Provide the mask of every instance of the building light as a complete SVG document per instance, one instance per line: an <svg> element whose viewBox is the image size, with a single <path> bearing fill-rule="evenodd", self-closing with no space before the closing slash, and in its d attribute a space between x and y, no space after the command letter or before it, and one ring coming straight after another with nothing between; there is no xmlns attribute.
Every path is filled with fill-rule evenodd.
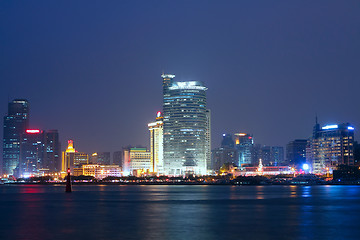
<svg viewBox="0 0 360 240"><path fill-rule="evenodd" d="M327 125L323 127L322 126L322 130L337 129L338 127L338 125Z"/></svg>
<svg viewBox="0 0 360 240"><path fill-rule="evenodd" d="M302 168L304 169L302 170L308 170L309 169L309 165L305 163L305 165L304 163Z"/></svg>
<svg viewBox="0 0 360 240"><path fill-rule="evenodd" d="M26 130L26 134L27 133L33 134L40 133L40 130L36 129L30 129Z"/></svg>
<svg viewBox="0 0 360 240"><path fill-rule="evenodd" d="M348 130L354 130L354 127L350 126L348 126Z"/></svg>

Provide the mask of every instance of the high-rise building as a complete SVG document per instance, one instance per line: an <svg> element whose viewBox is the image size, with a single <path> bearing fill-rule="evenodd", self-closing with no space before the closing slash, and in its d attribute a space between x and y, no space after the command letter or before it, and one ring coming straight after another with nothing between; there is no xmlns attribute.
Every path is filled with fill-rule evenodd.
<svg viewBox="0 0 360 240"><path fill-rule="evenodd" d="M45 133L44 137L45 137L44 141L45 147L45 155L42 162L41 167L43 169L48 169L49 172L57 172L61 171L61 162L60 157L61 151L61 147L59 139L59 134L57 130L46 130Z"/></svg>
<svg viewBox="0 0 360 240"><path fill-rule="evenodd" d="M17 175L23 177L34 176L38 176L44 174L52 173L60 171L60 164L59 157L60 145L57 130L53 130L45 131L37 129L28 129L21 135L20 148L20 154L19 167L16 168Z"/></svg>
<svg viewBox="0 0 360 240"><path fill-rule="evenodd" d="M181 175L190 174L205 175L207 171L207 162L209 161L210 127L210 114L206 107L206 88L203 83L197 81L175 82L174 79L175 75L163 74L163 98L164 130L164 170L166 175Z"/></svg>
<svg viewBox="0 0 360 240"><path fill-rule="evenodd" d="M234 134L235 138L235 148L237 149L238 153L238 166L241 167L248 165L251 165L253 162L253 144L254 146L253 136L249 134L243 133L236 133Z"/></svg>
<svg viewBox="0 0 360 240"><path fill-rule="evenodd" d="M305 139L297 139L293 141L290 141L286 146L286 161L288 165L298 167L296 168L301 168L304 163L306 163L306 154L307 140Z"/></svg>
<svg viewBox="0 0 360 240"><path fill-rule="evenodd" d="M313 136L310 142L311 154L308 160L312 164L313 172L322 174L330 172L337 168L337 166L341 165L354 166L354 128L348 123L329 125L320 128L317 122L313 132Z"/></svg>
<svg viewBox="0 0 360 240"><path fill-rule="evenodd" d="M156 121L148 124L148 126L150 133L150 141L151 163L151 172L161 174L161 176L164 172L163 151L163 117L161 112L157 112Z"/></svg>
<svg viewBox="0 0 360 240"><path fill-rule="evenodd" d="M212 160L211 159L212 154L211 151L211 113L210 109L207 109L206 112L206 127L205 142L205 146L206 164L208 173L212 170L211 163Z"/></svg>
<svg viewBox="0 0 360 240"><path fill-rule="evenodd" d="M89 160L88 154L81 152L77 152L74 147L73 142L73 140L68 140L68 145L67 149L63 152L62 153L62 172L66 173L68 168L70 168L71 173L74 173L74 168L81 168L82 166L83 165L88 164L88 158Z"/></svg>
<svg viewBox="0 0 360 240"><path fill-rule="evenodd" d="M8 103L8 114L4 118L3 144L3 159L2 174L10 175L14 174L14 169L19 166L20 158L20 146L21 136L29 126L29 104L27 100L23 99L14 99L12 102Z"/></svg>
<svg viewBox="0 0 360 240"><path fill-rule="evenodd" d="M44 131L36 129L28 129L21 135L20 146L20 156L18 172L17 176L24 177L28 177L34 175L36 176L39 175L39 170L43 163L45 155L45 150L46 148L44 142L45 138L44 137Z"/></svg>

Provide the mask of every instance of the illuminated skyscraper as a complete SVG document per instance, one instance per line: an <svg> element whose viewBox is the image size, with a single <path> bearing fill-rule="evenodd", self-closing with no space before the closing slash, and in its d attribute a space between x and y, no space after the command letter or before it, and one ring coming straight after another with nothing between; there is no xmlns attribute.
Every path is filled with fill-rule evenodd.
<svg viewBox="0 0 360 240"><path fill-rule="evenodd" d="M2 174L13 174L16 167L18 167L20 159L20 141L21 136L29 126L29 104L27 100L23 99L16 99L9 103L8 104L8 114L4 118L3 144L3 161Z"/></svg>
<svg viewBox="0 0 360 240"><path fill-rule="evenodd" d="M252 135L244 133L235 133L235 147L238 151L238 158L239 156L238 165L240 167L250 165L254 162L253 150L253 146L254 144ZM256 165L258 159L254 161Z"/></svg>
<svg viewBox="0 0 360 240"><path fill-rule="evenodd" d="M207 170L208 172L212 170L211 161L212 161L211 158L211 113L210 109L207 109L206 112L206 127L205 142L205 146L206 164Z"/></svg>
<svg viewBox="0 0 360 240"><path fill-rule="evenodd" d="M191 174L204 175L207 171L207 163L210 157L210 114L206 107L206 88L202 82L197 81L175 82L174 79L175 75L163 74L163 96L164 132L164 170L166 175L180 175Z"/></svg>
<svg viewBox="0 0 360 240"><path fill-rule="evenodd" d="M88 164L88 160L89 160L88 154L81 152L77 152L74 147L73 142L73 140L68 140L68 146L64 153L63 151L62 154L62 172L66 172L69 167L71 171L71 173L74 173L74 168L81 168L82 166L83 165Z"/></svg>
<svg viewBox="0 0 360 240"><path fill-rule="evenodd" d="M310 142L311 150L311 159L307 159L312 165L314 173L320 173L324 174L333 171L338 165L343 165L354 166L354 128L348 123L338 124L330 125L325 126L320 129L319 125L317 123L314 129L313 136Z"/></svg>
<svg viewBox="0 0 360 240"><path fill-rule="evenodd" d="M150 141L151 163L151 169L150 171L154 173L163 174L164 163L163 160L163 117L161 112L157 113L156 121L148 124L148 126L150 133Z"/></svg>
<svg viewBox="0 0 360 240"><path fill-rule="evenodd" d="M32 129L28 129L21 135L20 148L20 156L19 171L18 175L24 177L28 177L32 175L39 176L39 170L41 167L44 159L45 153L44 135L44 131Z"/></svg>

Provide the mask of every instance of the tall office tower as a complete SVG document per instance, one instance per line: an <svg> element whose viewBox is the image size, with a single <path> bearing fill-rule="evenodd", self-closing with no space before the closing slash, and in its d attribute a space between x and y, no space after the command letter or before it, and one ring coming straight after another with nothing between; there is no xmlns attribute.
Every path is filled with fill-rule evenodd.
<svg viewBox="0 0 360 240"><path fill-rule="evenodd" d="M304 163L306 163L306 154L307 140L305 139L297 139L293 141L290 141L286 146L286 160L288 165L298 167L296 168L301 168Z"/></svg>
<svg viewBox="0 0 360 240"><path fill-rule="evenodd" d="M235 148L237 149L238 153L238 166L240 167L253 164L253 147L254 143L252 135L244 133L236 133L234 134L235 138Z"/></svg>
<svg viewBox="0 0 360 240"><path fill-rule="evenodd" d="M281 166L285 164L284 159L284 148L280 146L274 146L272 147L271 148L271 161L273 164L271 165L277 166Z"/></svg>
<svg viewBox="0 0 360 240"><path fill-rule="evenodd" d="M207 88L200 81L173 82L174 75L167 75L163 74L163 89L164 97L163 102L164 124L164 170L166 175L172 175L176 176L188 174L205 175L207 171L207 152L209 147L207 141L207 133L210 129L206 104L206 92Z"/></svg>
<svg viewBox="0 0 360 240"><path fill-rule="evenodd" d="M62 154L62 172L67 172L67 169L70 168L72 174L73 172L74 174L74 168L81 168L82 166L83 165L88 164L88 158L89 160L88 154L81 152L77 152L74 147L73 142L73 140L68 140L68 146L64 153L63 151Z"/></svg>
<svg viewBox="0 0 360 240"><path fill-rule="evenodd" d="M41 168L45 170L46 169L50 172L57 172L61 171L61 161L60 159L61 147L59 139L59 134L57 130L47 130L49 131L45 131L44 138L45 149L43 161L41 165Z"/></svg>
<svg viewBox="0 0 360 240"><path fill-rule="evenodd" d="M43 162L44 157L46 148L44 142L44 138L45 132L37 129L28 129L21 135L20 146L20 155L19 166L17 175L20 177L28 177L32 175L39 176L39 171Z"/></svg>
<svg viewBox="0 0 360 240"><path fill-rule="evenodd" d="M20 142L21 134L25 132L29 125L29 104L27 100L23 99L14 99L12 102L8 103L8 114L4 118L3 144L3 161L2 174L13 174L14 169L19 165L20 155Z"/></svg>
<svg viewBox="0 0 360 240"><path fill-rule="evenodd" d="M207 170L208 172L212 170L211 163L211 154L212 156L211 149L211 113L210 109L207 109L206 112L206 128L205 143L206 151L205 149L206 161Z"/></svg>
<svg viewBox="0 0 360 240"><path fill-rule="evenodd" d="M161 112L157 112L156 121L148 124L148 126L150 133L150 141L151 163L151 172L161 174L161 176L164 172L163 167L164 167L163 156L163 117Z"/></svg>
<svg viewBox="0 0 360 240"><path fill-rule="evenodd" d="M122 153L123 155L122 151L115 151L113 154L112 165L117 165L121 167L122 167Z"/></svg>
<svg viewBox="0 0 360 240"><path fill-rule="evenodd" d="M344 124L332 125L328 125L321 128L317 127L316 126L311 141L312 158L311 160L314 173L323 173L332 172L339 165L343 165L354 166L354 128L348 123L342 123Z"/></svg>

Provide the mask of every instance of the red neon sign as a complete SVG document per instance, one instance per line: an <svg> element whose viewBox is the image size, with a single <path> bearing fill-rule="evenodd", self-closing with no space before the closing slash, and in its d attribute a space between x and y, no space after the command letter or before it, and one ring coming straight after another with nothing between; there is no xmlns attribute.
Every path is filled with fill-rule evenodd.
<svg viewBox="0 0 360 240"><path fill-rule="evenodd" d="M26 133L35 134L36 133L40 133L40 130L36 129L28 129L27 128Z"/></svg>

